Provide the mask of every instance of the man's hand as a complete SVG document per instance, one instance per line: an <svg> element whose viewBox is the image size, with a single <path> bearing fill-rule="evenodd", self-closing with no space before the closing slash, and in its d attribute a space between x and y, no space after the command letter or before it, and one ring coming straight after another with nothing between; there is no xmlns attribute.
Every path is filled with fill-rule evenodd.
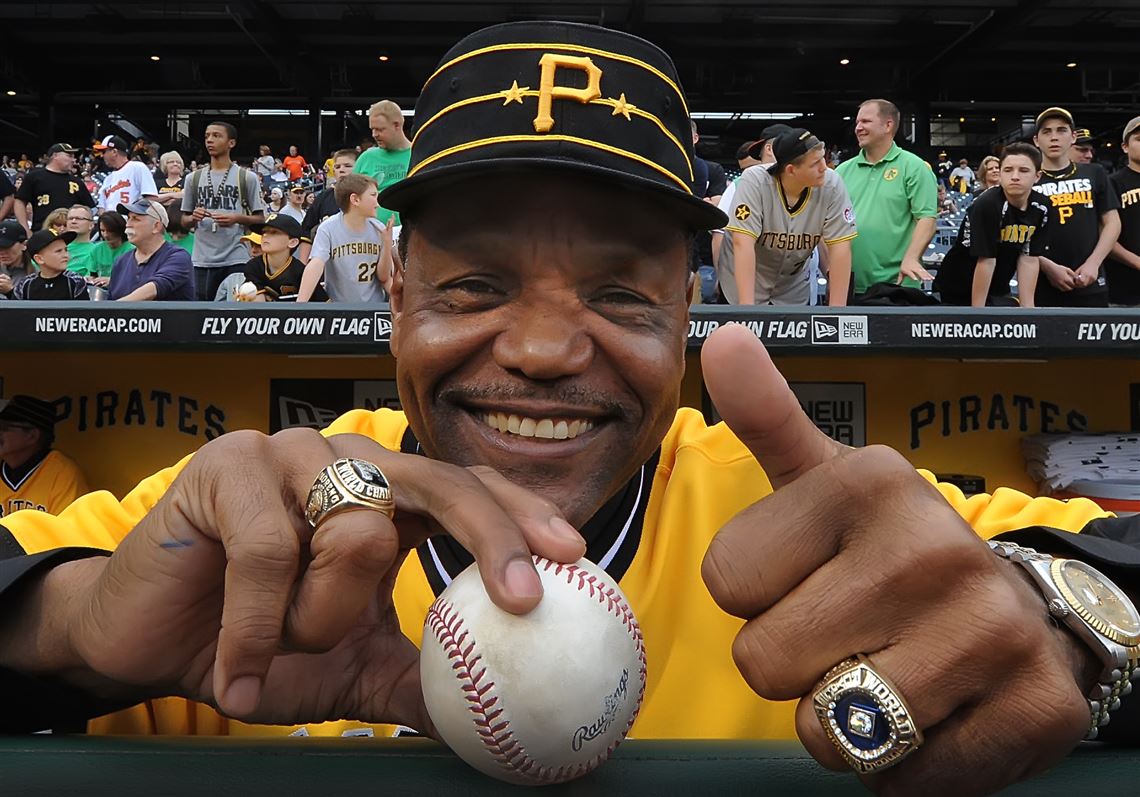
<svg viewBox="0 0 1140 797"><path fill-rule="evenodd" d="M219 226L226 227L232 226L238 222L239 214L233 213L215 212L211 214L213 219Z"/></svg>
<svg viewBox="0 0 1140 797"><path fill-rule="evenodd" d="M393 232L395 216L391 215L388 219L386 224L381 233L382 241L382 251L377 266L376 276L389 296L391 295L393 276L396 268L395 259L395 249L393 241Z"/></svg>
<svg viewBox="0 0 1140 797"><path fill-rule="evenodd" d="M1076 271L1076 282L1078 286L1083 287L1091 286L1096 283L1099 277L1102 262L1089 260L1082 264Z"/></svg>
<svg viewBox="0 0 1140 797"><path fill-rule="evenodd" d="M1080 286L1079 278L1076 272L1066 267L1060 265L1046 258L1040 257L1040 267L1046 278L1057 290L1064 292L1070 291Z"/></svg>
<svg viewBox="0 0 1140 797"><path fill-rule="evenodd" d="M903 763L863 780L875 792L892 795L951 794L962 797L992 792L1055 764L1081 740L1089 724L1086 665L1092 654L1050 623L1042 597L1018 566L996 556L930 484L899 454L882 446L854 450L830 440L815 428L758 340L742 326L729 325L710 336L701 353L706 385L718 411L763 467L776 492L739 513L721 529L708 550L701 571L713 597L723 609L746 621L731 651L744 678L759 695L770 700L801 699L796 714L797 733L809 751L822 765L843 771L847 765L827 739L811 705L810 692L828 669L854 654L865 653L907 700L926 743Z"/></svg>
<svg viewBox="0 0 1140 797"><path fill-rule="evenodd" d="M211 215L210 211L204 207L197 207L192 212L191 216L196 222L200 222Z"/></svg>
<svg viewBox="0 0 1140 797"><path fill-rule="evenodd" d="M564 563L582 557L586 545L550 502L512 484L490 469L463 469L418 456L393 453L361 435L338 435L326 439L312 430L289 430L270 437L253 432L229 433L207 444L194 456L154 508L136 525L90 583L78 589L66 626L72 654L63 670L82 675L75 680L119 685L107 694L178 695L211 704L230 716L252 723L294 724L347 718L404 724L430 734L433 730L420 694L417 647L401 633L391 594L403 558L430 535L448 532L476 555L489 596L501 607L516 614L531 610L541 598L541 586L530 558L531 551ZM378 511L355 509L331 516L314 533L304 517L307 494L321 468L346 455L375 462L391 481L396 508L394 522Z"/></svg>
<svg viewBox="0 0 1140 797"><path fill-rule="evenodd" d="M919 260L912 258L904 258L900 266L900 269L896 284L902 284L905 277L919 281L933 280L934 278L922 265Z"/></svg>
<svg viewBox="0 0 1140 797"><path fill-rule="evenodd" d="M6 273L0 273L0 294L7 294L11 292L14 286L10 276Z"/></svg>

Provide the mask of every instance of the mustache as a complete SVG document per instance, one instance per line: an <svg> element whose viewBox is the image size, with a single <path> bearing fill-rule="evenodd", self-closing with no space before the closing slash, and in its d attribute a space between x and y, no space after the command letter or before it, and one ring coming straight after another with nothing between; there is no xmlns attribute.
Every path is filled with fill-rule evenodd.
<svg viewBox="0 0 1140 797"><path fill-rule="evenodd" d="M578 407L584 407L621 418L631 418L635 410L629 402L586 385L567 383L540 387L532 384L506 383L491 385L444 385L436 393L437 401L461 404L479 402L491 404L515 400L542 402Z"/></svg>

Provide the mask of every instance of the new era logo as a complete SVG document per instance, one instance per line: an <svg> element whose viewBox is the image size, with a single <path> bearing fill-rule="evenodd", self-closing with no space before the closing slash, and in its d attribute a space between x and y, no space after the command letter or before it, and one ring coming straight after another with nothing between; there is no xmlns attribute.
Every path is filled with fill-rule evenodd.
<svg viewBox="0 0 1140 797"><path fill-rule="evenodd" d="M867 316L848 316L817 316L813 318L812 329L812 344L826 344L864 345L869 344Z"/></svg>
<svg viewBox="0 0 1140 797"><path fill-rule="evenodd" d="M392 323L388 314L381 312L374 313L374 340L377 342L385 342L389 341L392 328Z"/></svg>
<svg viewBox="0 0 1140 797"><path fill-rule="evenodd" d="M812 334L813 343L838 343L839 335L838 321L837 317L818 317L813 319Z"/></svg>

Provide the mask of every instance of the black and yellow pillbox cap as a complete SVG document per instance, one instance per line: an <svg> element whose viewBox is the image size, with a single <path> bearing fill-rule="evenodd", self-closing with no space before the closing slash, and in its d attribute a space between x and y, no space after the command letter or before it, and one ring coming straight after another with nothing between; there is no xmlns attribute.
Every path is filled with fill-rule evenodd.
<svg viewBox="0 0 1140 797"><path fill-rule="evenodd" d="M443 186L491 172L562 170L596 178L652 195L693 229L718 229L728 222L722 211L694 195L694 153L688 108L673 62L660 48L638 37L597 26L551 21L506 23L477 31L453 46L427 81L417 103L408 177L382 191L380 205L406 214Z"/></svg>

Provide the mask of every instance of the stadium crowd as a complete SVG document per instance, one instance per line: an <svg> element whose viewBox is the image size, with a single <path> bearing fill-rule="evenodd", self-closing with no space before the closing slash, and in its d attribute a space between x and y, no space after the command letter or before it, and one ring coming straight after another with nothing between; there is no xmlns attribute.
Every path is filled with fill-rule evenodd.
<svg viewBox="0 0 1140 797"><path fill-rule="evenodd" d="M858 150L845 154L804 129L775 124L738 148L734 164L694 160L695 193L724 211L729 220L724 229L696 236L691 263L700 280L695 302L734 304L807 305L1140 306L1140 116L1123 125L1121 164L1097 162L1097 142L1063 107L1048 108L1037 116L1030 140L1005 145L975 164L942 151L931 164L898 144L900 110L888 100L873 99L861 104L854 124ZM196 300L386 302L400 229L398 216L377 204L377 193L407 174L410 145L401 108L386 99L368 109L374 146L339 149L314 165L294 145L280 158L265 144L239 149L239 132L226 121L207 125L202 164L145 140L109 135L83 149L53 143L36 163L25 153L0 160L0 299ZM234 152L249 150L249 159L238 162Z"/></svg>

